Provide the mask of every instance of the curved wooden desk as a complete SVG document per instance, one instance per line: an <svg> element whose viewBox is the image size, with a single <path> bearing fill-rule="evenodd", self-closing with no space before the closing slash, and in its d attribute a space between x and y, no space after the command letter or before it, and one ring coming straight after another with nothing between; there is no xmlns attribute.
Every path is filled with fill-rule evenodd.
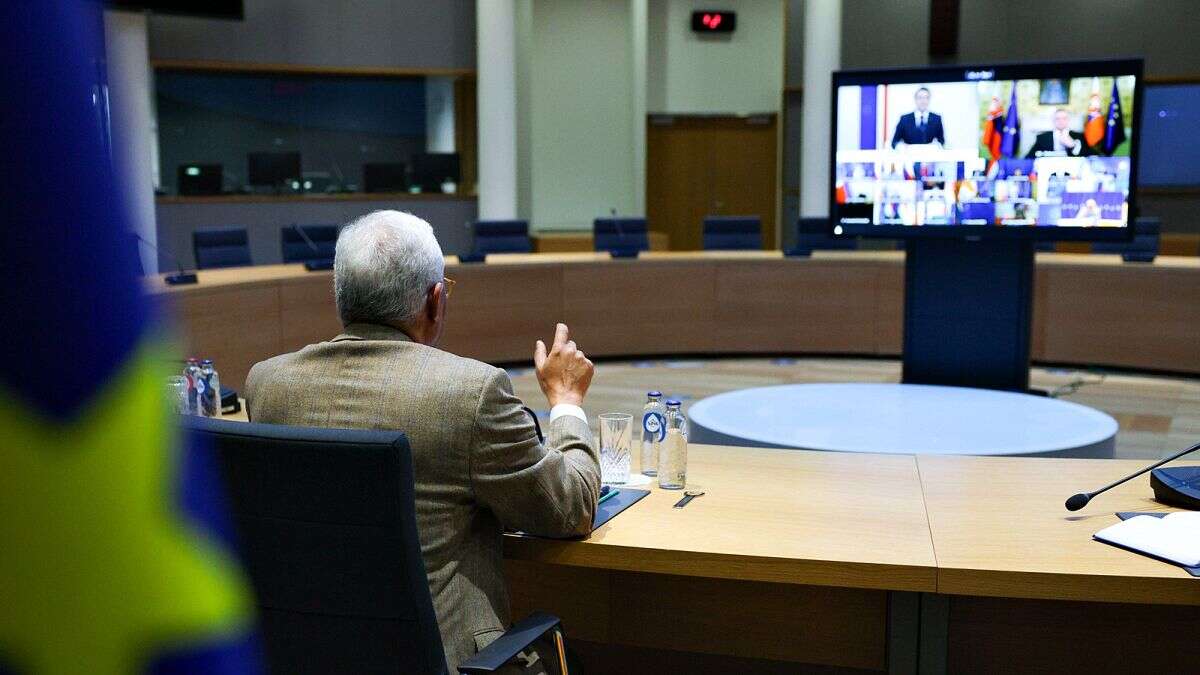
<svg viewBox="0 0 1200 675"><path fill-rule="evenodd" d="M904 288L903 252L818 252L811 258L785 258L778 252L650 252L635 260L610 260L605 253L493 255L485 265L464 265L448 257L447 274L458 281L442 347L459 354L495 363L528 361L535 339L548 337L556 320L566 321L580 345L593 356L672 354L797 353L895 355L901 354ZM1040 362L1102 365L1200 374L1200 258L1161 257L1153 264L1122 263L1117 255L1039 254L1035 292L1032 357ZM329 272L308 273L298 264L200 271L198 285L166 288L157 276L146 281L152 292L170 297L187 351L215 359L224 382L239 388L250 366L259 360L332 337L339 331Z"/></svg>
<svg viewBox="0 0 1200 675"><path fill-rule="evenodd" d="M1194 630L1200 623L1200 582L1182 569L1093 541L1092 533L1116 521L1115 510L1167 510L1151 501L1147 479L1127 483L1074 515L1063 508L1064 497L1140 467L1139 461L869 455L695 445L689 448L689 484L707 492L683 509L672 508L680 493L657 490L581 542L508 536L505 549L514 616L542 609L559 615L591 672L805 672L798 664L892 672L1047 672L1114 672L1135 663L1147 671L1177 669L1200 658ZM1110 646L1118 641L1123 659L1113 663Z"/></svg>

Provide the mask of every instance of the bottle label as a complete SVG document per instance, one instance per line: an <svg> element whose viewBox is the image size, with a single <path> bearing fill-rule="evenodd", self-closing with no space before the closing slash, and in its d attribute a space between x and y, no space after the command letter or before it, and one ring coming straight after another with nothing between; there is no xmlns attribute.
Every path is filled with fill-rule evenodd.
<svg viewBox="0 0 1200 675"><path fill-rule="evenodd" d="M643 421L644 438L655 441L661 441L665 439L666 433L666 427L665 420L661 414L656 412L648 412L644 414Z"/></svg>

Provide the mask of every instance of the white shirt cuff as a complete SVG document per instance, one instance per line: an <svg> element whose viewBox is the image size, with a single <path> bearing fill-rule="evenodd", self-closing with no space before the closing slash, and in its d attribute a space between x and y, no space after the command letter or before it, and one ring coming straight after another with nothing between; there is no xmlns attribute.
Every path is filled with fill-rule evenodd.
<svg viewBox="0 0 1200 675"><path fill-rule="evenodd" d="M552 423L559 418L566 415L575 417L587 424L588 422L586 415L582 408L573 404L561 403L554 406L550 412L550 422Z"/></svg>

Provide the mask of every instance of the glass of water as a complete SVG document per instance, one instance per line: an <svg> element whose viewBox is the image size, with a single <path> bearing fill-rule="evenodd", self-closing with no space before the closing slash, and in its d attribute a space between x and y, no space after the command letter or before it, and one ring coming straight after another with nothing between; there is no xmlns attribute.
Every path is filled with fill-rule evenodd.
<svg viewBox="0 0 1200 675"><path fill-rule="evenodd" d="M166 379L166 392L169 408L173 413L180 414L186 414L188 411L188 388L186 378L179 376L171 376Z"/></svg>
<svg viewBox="0 0 1200 675"><path fill-rule="evenodd" d="M632 415L621 413L604 413L599 415L600 441L600 462L603 484L624 485L629 478L631 459Z"/></svg>

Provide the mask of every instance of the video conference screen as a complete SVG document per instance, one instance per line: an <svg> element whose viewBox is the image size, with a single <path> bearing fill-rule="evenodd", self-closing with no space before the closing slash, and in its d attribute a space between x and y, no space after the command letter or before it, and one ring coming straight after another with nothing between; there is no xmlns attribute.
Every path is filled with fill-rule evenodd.
<svg viewBox="0 0 1200 675"><path fill-rule="evenodd" d="M1137 123L1142 66L1140 61L983 66L835 73L834 126L831 217L833 234L869 236L1011 236L1041 239L1128 239L1137 166Z"/></svg>

